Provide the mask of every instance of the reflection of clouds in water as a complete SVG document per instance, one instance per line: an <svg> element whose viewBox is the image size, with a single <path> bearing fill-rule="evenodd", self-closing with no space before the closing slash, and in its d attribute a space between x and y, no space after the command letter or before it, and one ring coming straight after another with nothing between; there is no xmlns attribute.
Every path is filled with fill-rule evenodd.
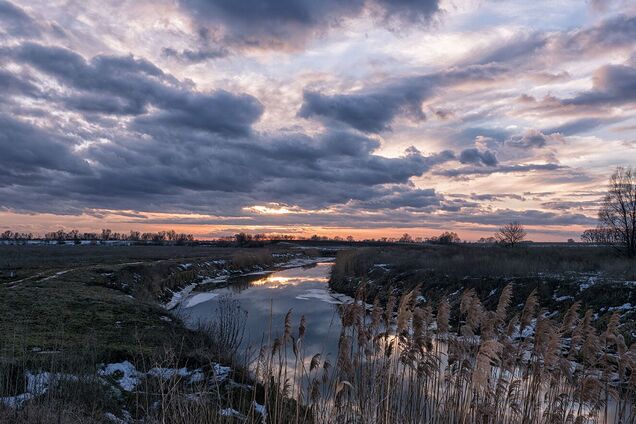
<svg viewBox="0 0 636 424"><path fill-rule="evenodd" d="M191 323L213 321L219 299L226 295L239 301L241 308L247 311L245 347L259 348L263 341L272 340L282 334L284 327L284 318L288 311L292 309L292 333L296 337L301 316L305 316L307 329L303 343L304 355L310 357L317 353L321 353L323 358L336 355L339 334L341 328L337 303L343 303L330 295L327 284L332 263L322 263L312 267L295 268L277 272L256 280L239 282L238 287L232 285L209 292L218 296L188 309L187 321Z"/></svg>

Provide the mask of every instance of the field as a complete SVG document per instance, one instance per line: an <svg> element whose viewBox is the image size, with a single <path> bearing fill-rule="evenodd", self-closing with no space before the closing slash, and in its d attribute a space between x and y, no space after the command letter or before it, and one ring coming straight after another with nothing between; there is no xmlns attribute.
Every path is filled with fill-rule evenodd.
<svg viewBox="0 0 636 424"><path fill-rule="evenodd" d="M248 249L186 246L0 246L0 422L32 423L237 422L268 423L511 423L634 423L633 405L636 393L636 361L635 328L636 282L635 264L602 248L583 246L555 246L504 248L470 245L350 245L292 246L287 244ZM337 357L323 357L302 347L305 334L318 330L305 323L301 311L290 311L279 327L269 331L255 363L244 363L240 350L241 314L230 300L217 311L218 321L207 327L187 328L168 308L193 282L226 280L235 275L324 254L326 249L338 254L329 285L335 290L352 295L357 301L339 307L342 329Z"/></svg>

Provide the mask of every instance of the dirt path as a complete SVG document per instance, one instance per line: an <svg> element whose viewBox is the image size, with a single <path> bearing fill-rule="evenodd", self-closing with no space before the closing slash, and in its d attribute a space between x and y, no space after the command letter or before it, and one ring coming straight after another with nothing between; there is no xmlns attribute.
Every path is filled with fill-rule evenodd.
<svg viewBox="0 0 636 424"><path fill-rule="evenodd" d="M88 266L65 269L65 270L58 271L52 274L46 275L46 271L40 272L31 276L15 281L11 281L7 283L6 287L10 289L16 288L21 283L35 279L41 277L43 277L39 279L34 281L36 283L48 281L77 270L84 270L93 268L102 265L97 265L93 264ZM171 259L160 259L162 260L146 261L139 261L123 263L112 264L112 266L125 266L142 264L146 264L157 263L170 260Z"/></svg>

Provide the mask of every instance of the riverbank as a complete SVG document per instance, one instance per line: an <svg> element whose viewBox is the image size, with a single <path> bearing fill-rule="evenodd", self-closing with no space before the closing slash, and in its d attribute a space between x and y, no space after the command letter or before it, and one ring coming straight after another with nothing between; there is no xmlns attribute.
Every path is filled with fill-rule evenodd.
<svg viewBox="0 0 636 424"><path fill-rule="evenodd" d="M245 384L252 384L233 357L224 357L207 331L186 326L170 309L178 304L178 294L188 287L224 283L233 276L303 263L311 260L303 250L283 248L266 250L175 247L80 246L64 247L2 246L5 269L0 269L0 336L0 422L77 422L79 416L87 422L115 422L142 417L158 417L170 408L163 404L167 392L180 394L183 399L200 396L213 397L212 407L218 413L225 409L229 421L235 414L253 414L259 405L256 399L246 399Z"/></svg>
<svg viewBox="0 0 636 424"><path fill-rule="evenodd" d="M604 247L572 246L565 248L561 246L521 247L510 249L494 246L459 245L429 246L418 248L396 246L345 250L338 253L330 283L332 290L353 296L362 284L369 304L377 298L384 305L391 295L398 296L416 289L415 297L419 305L436 304L443 298L448 299L452 306L458 306L463 292L473 289L486 308L496 308L500 293L509 284L514 288L510 304L521 307L531 293L535 292L540 304L547 310L555 313L554 318L562 318L573 304L579 302L581 311L591 309L593 324L598 328L604 328L613 312L620 312L619 330L628 345L636 340L636 261L621 257ZM458 315L450 318L457 321Z"/></svg>

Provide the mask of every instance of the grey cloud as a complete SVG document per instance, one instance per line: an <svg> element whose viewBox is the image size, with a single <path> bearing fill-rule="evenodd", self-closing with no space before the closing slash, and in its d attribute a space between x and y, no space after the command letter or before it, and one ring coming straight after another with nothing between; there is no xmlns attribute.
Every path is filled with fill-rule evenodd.
<svg viewBox="0 0 636 424"><path fill-rule="evenodd" d="M441 204L428 209L380 209L371 214L356 214L357 209L345 207L339 208L327 214L300 213L288 215L252 215L227 219L203 218L171 218L139 220L131 220L130 223L209 225L234 225L239 229L249 225L260 225L280 227L297 226L346 227L365 228L421 228L424 221L429 228L457 228L458 224L468 224L468 228L475 230L475 225L491 227L493 231L505 222L518 221L527 226L542 226L540 227L579 225L594 225L596 218L577 213L560 213L537 210L485 209L476 208L469 203L456 203Z"/></svg>
<svg viewBox="0 0 636 424"><path fill-rule="evenodd" d="M476 148L470 148L462 151L459 156L459 161L464 164L481 164L492 167L497 165L498 161L494 153L488 150L483 151Z"/></svg>
<svg viewBox="0 0 636 424"><path fill-rule="evenodd" d="M636 67L625 65L607 65L598 69L594 74L592 90L580 93L576 96L572 98L561 100L562 105L573 105L577 106L584 105L598 106L607 105L619 105L634 102L636 102Z"/></svg>
<svg viewBox="0 0 636 424"><path fill-rule="evenodd" d="M533 55L545 47L548 41L547 37L540 33L533 33L529 34L520 34L503 45L499 44L488 51L481 52L479 56L474 57L470 62L475 62L483 64L494 62L513 62L526 59L529 55Z"/></svg>
<svg viewBox="0 0 636 424"><path fill-rule="evenodd" d="M401 90L395 89L365 94L339 95L327 96L314 92L305 92L303 104L299 112L299 116L307 118L314 116L324 117L336 121L346 123L359 130L367 132L379 132L388 128L388 126L398 114L404 113L418 120L424 120L425 116L421 109L421 103L430 91L428 87L418 87L413 90L406 88Z"/></svg>
<svg viewBox="0 0 636 424"><path fill-rule="evenodd" d="M591 209L589 208L598 209L601 205L601 201L600 199L596 201L556 201L546 202L542 203L542 206L548 209L561 210L584 209Z"/></svg>
<svg viewBox="0 0 636 424"><path fill-rule="evenodd" d="M510 146L523 149L540 148L544 147L547 143L550 137L546 135L540 131L536 130L528 130L523 134L510 137L505 143Z"/></svg>
<svg viewBox="0 0 636 424"><path fill-rule="evenodd" d="M18 95L35 96L39 94L38 88L30 81L23 77L21 78L10 72L0 68L0 90L5 96L17 94ZM7 99L0 99L1 102Z"/></svg>
<svg viewBox="0 0 636 424"><path fill-rule="evenodd" d="M71 94L60 94L60 101L67 107L78 111L119 115L135 115L140 126L157 124L196 129L232 136L243 136L250 133L252 124L258 120L264 111L259 101L252 96L219 90L208 93L201 93L180 82L148 61L130 56L97 56L88 61L76 53L66 49L27 43L13 50L13 57L45 72L73 90ZM156 110L149 113L149 106L153 106Z"/></svg>
<svg viewBox="0 0 636 424"><path fill-rule="evenodd" d="M325 0L321 1L307 0L179 0L179 6L202 26L221 26L224 31L224 41L250 47L285 48L302 44L307 38L339 25L343 19L357 17L366 10L372 9L387 21L399 20L414 23L424 23L439 10L438 0L401 0L397 1L379 0Z"/></svg>
<svg viewBox="0 0 636 424"><path fill-rule="evenodd" d="M636 38L636 16L621 14L605 20L599 24L591 27L569 32L555 40L561 50L570 54L575 54L591 50L610 49L626 47L632 47L634 39Z"/></svg>
<svg viewBox="0 0 636 424"><path fill-rule="evenodd" d="M36 178L43 170L60 171L76 174L86 174L90 172L88 164L72 153L73 144L62 137L50 134L28 123L0 114L0 152L0 163L6 175L20 176L24 179ZM0 187L4 179L0 177ZM10 182L15 184L17 179Z"/></svg>
<svg viewBox="0 0 636 424"><path fill-rule="evenodd" d="M552 134L557 133L566 136L589 132L589 131L597 128L615 123L620 121L620 119L614 118L583 118L570 121L558 126L543 130L542 133Z"/></svg>
<svg viewBox="0 0 636 424"><path fill-rule="evenodd" d="M230 52L227 48L220 47L216 48L205 48L194 50L189 49L179 50L167 47L162 49L162 56L174 58L184 62L195 63L207 61L207 60L223 58L229 56Z"/></svg>
<svg viewBox="0 0 636 424"><path fill-rule="evenodd" d="M278 201L310 208L321 208L353 201L360 202L359 207L379 208L379 203L366 203L374 200L393 208L433 205L438 201L433 193L409 189L411 177L420 176L435 166L453 159L454 155L448 150L428 157L413 148L407 149L402 157L388 158L373 154L379 146L378 140L347 131L332 131L313 137L302 134L254 135L241 137L217 131L212 134L199 131L202 124L186 121L187 126L153 113L151 122L136 118L127 128L113 127L107 135L111 142L91 144L75 152L66 147L57 162L49 163L55 156L32 155L33 167L62 169L66 175L46 179L22 178L16 173L4 177L12 183L0 188L3 201L0 206L22 210L54 211L58 213L78 213L87 208L116 208L140 210L185 211L240 215L242 206ZM66 146L57 142L56 130L42 128L38 130L39 152ZM100 138L102 129L82 136L91 139Z"/></svg>
<svg viewBox="0 0 636 424"><path fill-rule="evenodd" d="M480 194L472 193L470 196L471 199L479 201L502 201L505 199L511 199L523 201L527 200L523 196L516 194L509 193L497 194Z"/></svg>
<svg viewBox="0 0 636 424"><path fill-rule="evenodd" d="M440 175L451 177L455 177L473 175L487 175L495 173L511 173L537 171L548 171L560 169L563 166L549 162L548 164L534 164L512 165L503 165L491 167L467 167L455 169L451 169L436 171L433 173Z"/></svg>
<svg viewBox="0 0 636 424"><path fill-rule="evenodd" d="M404 115L419 121L424 120L426 116L422 110L422 103L440 88L470 82L492 80L508 70L496 65L476 65L463 68L453 68L437 73L416 77L410 77L389 81L348 94L329 95L311 91L305 91L303 103L298 115L305 118L317 117L327 121L345 124L361 131L375 133L390 129L390 125L396 117Z"/></svg>
<svg viewBox="0 0 636 424"><path fill-rule="evenodd" d="M0 24L0 33L4 32L14 36L36 36L40 34L40 30L39 26L24 10L12 3L6 0L0 0Z"/></svg>
<svg viewBox="0 0 636 424"><path fill-rule="evenodd" d="M453 217L457 221L491 225L500 225L507 222L517 221L525 225L564 225L594 225L596 222L596 217L591 217L581 214L559 214L552 212L548 212L537 210L529 210L519 211L508 209L499 209L493 211L478 213L474 213L463 215L459 214Z"/></svg>
<svg viewBox="0 0 636 424"><path fill-rule="evenodd" d="M552 61L561 62L565 59L578 59L583 55L587 56L602 52L619 49L631 48L636 37L636 16L622 14L606 19L598 24L590 27L576 29L566 32L547 33L535 32L516 35L506 40L499 40L489 47L473 54L463 61L462 64L485 63L502 63L515 64L522 68L544 70Z"/></svg>
<svg viewBox="0 0 636 424"><path fill-rule="evenodd" d="M396 187L391 187L386 190L381 190L373 197L368 200L355 202L349 205L367 210L372 210L387 209L391 210L399 208L413 208L421 210L427 208L435 208L441 205L443 197L433 189L424 189Z"/></svg>
<svg viewBox="0 0 636 424"><path fill-rule="evenodd" d="M434 15L440 11L438 0L376 0L376 3L382 8L386 18L398 18L399 20L413 23L422 22L426 22Z"/></svg>
<svg viewBox="0 0 636 424"><path fill-rule="evenodd" d="M461 130L453 137L463 144L473 144L477 138L482 138L491 139L497 142L503 142L513 134L508 130L500 128L469 127Z"/></svg>

